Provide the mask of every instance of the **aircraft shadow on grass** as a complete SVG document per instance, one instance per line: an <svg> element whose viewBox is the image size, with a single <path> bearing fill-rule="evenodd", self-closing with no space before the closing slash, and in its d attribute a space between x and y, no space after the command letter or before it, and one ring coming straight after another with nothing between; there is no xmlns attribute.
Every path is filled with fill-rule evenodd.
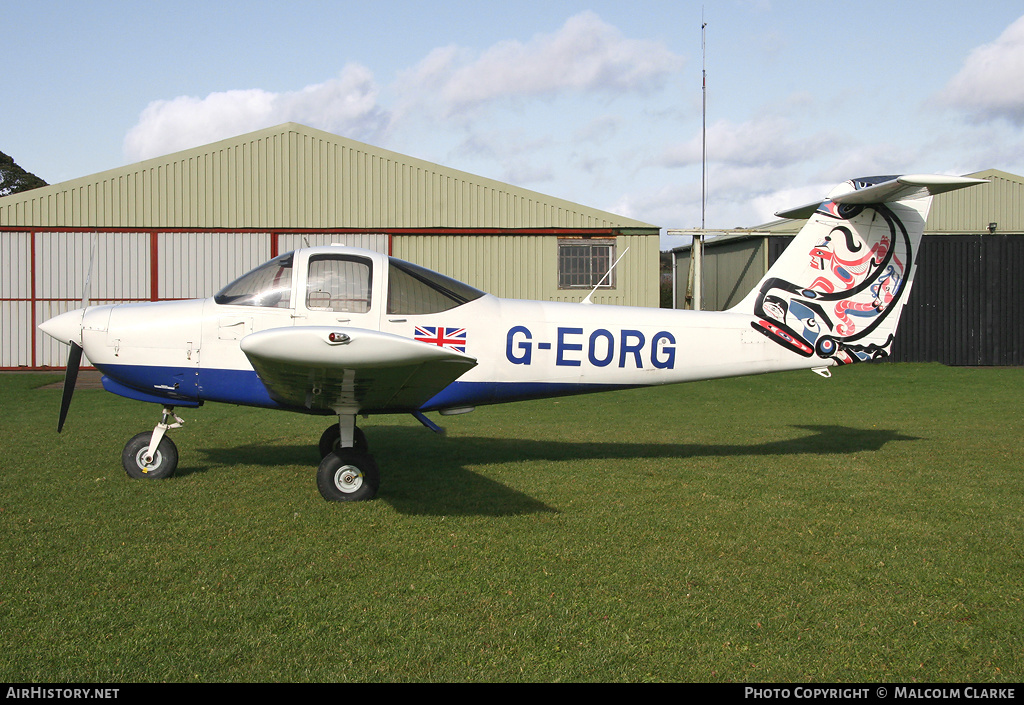
<svg viewBox="0 0 1024 705"><path fill-rule="evenodd" d="M892 430L820 425L793 426L811 433L798 438L745 444L592 442L474 437L445 438L428 434L413 426L367 426L369 438L388 468L387 481L378 498L406 514L503 516L558 511L526 494L470 470L475 465L592 460L667 459L685 460L690 458L825 455L877 451L890 442L921 440ZM315 463L317 450L310 445L247 445L230 448L199 448L211 465L180 467L178 475L210 471L220 465L291 466L306 456Z"/></svg>

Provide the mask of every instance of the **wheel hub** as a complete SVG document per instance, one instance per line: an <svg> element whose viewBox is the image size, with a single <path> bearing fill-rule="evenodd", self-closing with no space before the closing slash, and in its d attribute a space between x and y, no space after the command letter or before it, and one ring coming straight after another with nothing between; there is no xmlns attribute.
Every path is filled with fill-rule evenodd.
<svg viewBox="0 0 1024 705"><path fill-rule="evenodd" d="M341 491L347 493L354 492L361 487L363 480L363 474L356 466L350 465L344 465L335 472L334 481L337 488Z"/></svg>
<svg viewBox="0 0 1024 705"><path fill-rule="evenodd" d="M143 473L147 473L160 467L162 457L159 449L151 460L147 462L148 446L141 448L136 457L136 463Z"/></svg>

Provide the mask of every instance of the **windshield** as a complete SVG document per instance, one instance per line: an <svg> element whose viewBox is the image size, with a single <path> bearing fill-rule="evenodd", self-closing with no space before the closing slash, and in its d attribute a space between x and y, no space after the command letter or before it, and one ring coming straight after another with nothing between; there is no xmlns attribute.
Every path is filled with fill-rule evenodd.
<svg viewBox="0 0 1024 705"><path fill-rule="evenodd" d="M245 305L250 306L290 308L293 253L289 252L275 258L237 279L222 289L214 298L217 304Z"/></svg>
<svg viewBox="0 0 1024 705"><path fill-rule="evenodd" d="M484 292L461 282L419 266L394 258L390 258L387 314L430 314L448 310L484 296Z"/></svg>

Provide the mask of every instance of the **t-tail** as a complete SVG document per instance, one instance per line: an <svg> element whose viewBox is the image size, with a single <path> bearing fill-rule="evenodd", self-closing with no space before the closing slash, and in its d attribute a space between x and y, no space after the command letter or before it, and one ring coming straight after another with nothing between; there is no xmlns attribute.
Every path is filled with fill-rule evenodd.
<svg viewBox="0 0 1024 705"><path fill-rule="evenodd" d="M866 177L849 181L835 188L824 201L776 214L782 217L810 219L753 291L731 311L755 316L751 327L776 343L805 357L833 361L822 364L843 364L888 357L903 308L909 297L915 271L916 259L933 195L988 182L976 178L932 175Z"/></svg>

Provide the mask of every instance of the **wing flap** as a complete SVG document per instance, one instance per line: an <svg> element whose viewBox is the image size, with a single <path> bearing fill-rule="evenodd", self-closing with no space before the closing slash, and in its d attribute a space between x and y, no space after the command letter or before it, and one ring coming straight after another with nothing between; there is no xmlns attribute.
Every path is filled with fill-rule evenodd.
<svg viewBox="0 0 1024 705"><path fill-rule="evenodd" d="M478 363L476 359L458 352L387 333L357 328L307 326L270 329L251 334L241 340L240 345L273 399L285 405L319 411L344 409L348 414L360 411L410 411L416 409Z"/></svg>

